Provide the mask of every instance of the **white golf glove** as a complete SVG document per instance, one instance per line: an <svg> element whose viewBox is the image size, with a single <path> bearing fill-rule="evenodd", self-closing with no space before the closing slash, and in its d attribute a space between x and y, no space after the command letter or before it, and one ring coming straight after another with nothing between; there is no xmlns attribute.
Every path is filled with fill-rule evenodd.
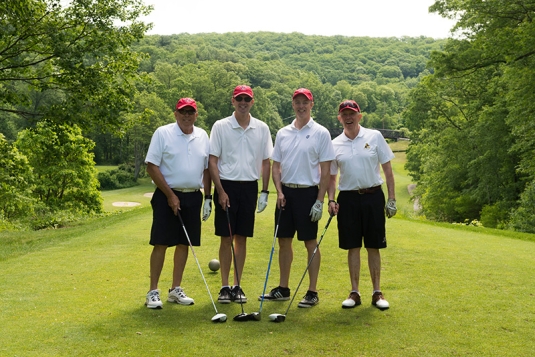
<svg viewBox="0 0 535 357"><path fill-rule="evenodd" d="M205 221L210 217L212 209L212 199L210 198L205 198L203 209L203 213L202 220Z"/></svg>
<svg viewBox="0 0 535 357"><path fill-rule="evenodd" d="M323 207L323 202L319 200L316 200L316 201L312 207L309 215L311 216L311 221L314 222L321 220Z"/></svg>
<svg viewBox="0 0 535 357"><path fill-rule="evenodd" d="M386 216L389 218L393 217L397 212L396 204L396 200L395 199L391 199L389 198L388 200L385 208Z"/></svg>
<svg viewBox="0 0 535 357"><path fill-rule="evenodd" d="M268 192L266 192L262 191L260 195L258 201L258 208L257 213L259 213L263 211L267 206L268 202Z"/></svg>

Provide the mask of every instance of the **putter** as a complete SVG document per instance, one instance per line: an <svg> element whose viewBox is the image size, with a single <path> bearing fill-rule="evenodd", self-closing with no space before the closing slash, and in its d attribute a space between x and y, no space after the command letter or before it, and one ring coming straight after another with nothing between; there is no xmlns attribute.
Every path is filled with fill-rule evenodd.
<svg viewBox="0 0 535 357"><path fill-rule="evenodd" d="M186 236L193 255L200 272L205 285L216 313L216 315L211 318L212 322L224 322L227 320L227 316L223 313L219 313L215 304L211 293L203 273L198 260L195 253L194 249L182 219L179 210L177 210L177 215L183 228L184 232Z"/></svg>
<svg viewBox="0 0 535 357"><path fill-rule="evenodd" d="M259 310L258 312L254 312L250 314L251 318L251 320L258 321L262 320L261 319L261 314L263 306L264 298L268 281L269 274L275 247L275 244L281 216L282 212L282 206L280 210L279 208L279 214L278 214L276 226L271 249L270 256L266 273L266 276L263 289L262 298L260 304Z"/></svg>
<svg viewBox="0 0 535 357"><path fill-rule="evenodd" d="M293 302L302 282L317 251L333 217L333 215L330 215L319 241L318 242L308 263L299 283L287 308L284 314L278 314L274 313L269 315L270 320L276 322L284 322L287 314Z"/></svg>
<svg viewBox="0 0 535 357"><path fill-rule="evenodd" d="M232 255L233 256L234 268L236 276L236 279L241 290L240 278L238 272L236 261L235 252L233 242L233 234L232 234L230 218L228 208L228 206L225 211L226 211L227 220L228 224L230 238ZM237 315L233 318L235 321L248 321L250 318L250 316L244 312L243 303L241 299L241 293L240 295L240 299L241 313Z"/></svg>

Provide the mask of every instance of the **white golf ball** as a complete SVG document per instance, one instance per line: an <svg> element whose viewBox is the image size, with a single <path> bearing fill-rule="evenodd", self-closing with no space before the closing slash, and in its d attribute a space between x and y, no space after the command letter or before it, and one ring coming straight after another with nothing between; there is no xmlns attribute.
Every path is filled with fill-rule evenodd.
<svg viewBox="0 0 535 357"><path fill-rule="evenodd" d="M220 268L220 263L217 259L213 259L209 262L208 266L211 271L218 271Z"/></svg>

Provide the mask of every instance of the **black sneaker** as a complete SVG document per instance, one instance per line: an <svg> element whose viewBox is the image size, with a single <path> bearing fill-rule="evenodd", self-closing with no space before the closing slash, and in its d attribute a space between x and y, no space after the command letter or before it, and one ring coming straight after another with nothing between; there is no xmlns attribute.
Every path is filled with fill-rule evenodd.
<svg viewBox="0 0 535 357"><path fill-rule="evenodd" d="M289 300L290 298L290 289L279 286L270 291L269 293L264 295L264 300L277 301L282 301ZM260 295L258 299L260 302L262 299L262 295Z"/></svg>
<svg viewBox="0 0 535 357"><path fill-rule="evenodd" d="M230 288L229 287L225 287L221 289L219 294L218 301L220 303L226 304L231 302L233 296Z"/></svg>
<svg viewBox="0 0 535 357"><path fill-rule="evenodd" d="M243 291L240 286L234 286L231 291L232 296L232 300L237 303L246 303L247 301L247 299Z"/></svg>
<svg viewBox="0 0 535 357"><path fill-rule="evenodd" d="M300 302L299 301L298 307L304 308L308 308L317 305L319 302L318 294L319 293L308 290L306 294Z"/></svg>

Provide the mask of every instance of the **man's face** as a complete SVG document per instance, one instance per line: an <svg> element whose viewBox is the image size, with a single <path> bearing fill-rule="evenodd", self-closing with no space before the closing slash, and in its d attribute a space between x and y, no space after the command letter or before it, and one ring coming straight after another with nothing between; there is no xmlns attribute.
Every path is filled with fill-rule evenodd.
<svg viewBox="0 0 535 357"><path fill-rule="evenodd" d="M345 129L351 130L357 128L360 121L362 117L362 114L358 112L354 111L350 109L345 109L338 115L338 119Z"/></svg>
<svg viewBox="0 0 535 357"><path fill-rule="evenodd" d="M301 94L298 94L292 101L292 106L296 115L297 118L306 119L310 118L311 116L311 111L314 104L314 102L309 100L305 95Z"/></svg>
<svg viewBox="0 0 535 357"><path fill-rule="evenodd" d="M241 94L232 99L232 104L234 107L236 112L242 114L249 114L250 110L254 103L254 99L245 94Z"/></svg>
<svg viewBox="0 0 535 357"><path fill-rule="evenodd" d="M196 110L192 107L188 106L182 108L175 111L175 117L180 127L184 130L184 128L192 128L197 118L198 114Z"/></svg>

